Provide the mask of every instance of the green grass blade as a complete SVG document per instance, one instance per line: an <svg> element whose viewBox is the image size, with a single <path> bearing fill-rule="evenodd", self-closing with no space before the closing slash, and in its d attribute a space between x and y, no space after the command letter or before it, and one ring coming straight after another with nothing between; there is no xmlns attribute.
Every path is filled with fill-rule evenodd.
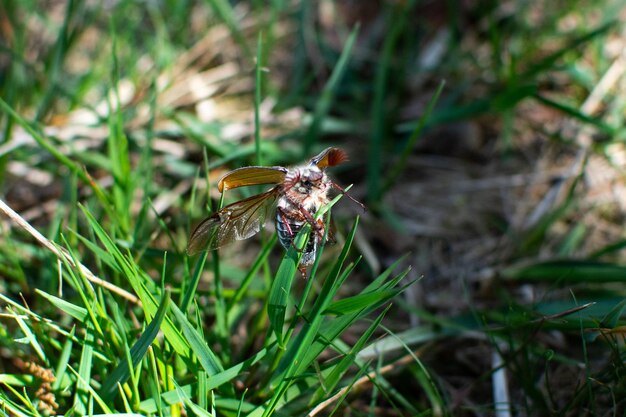
<svg viewBox="0 0 626 417"><path fill-rule="evenodd" d="M317 329L321 323L322 313L331 302L338 288L335 284L348 274L341 275L341 270L349 252L352 243L358 226L359 218L357 217L350 232L347 237L342 251L325 281L315 301L310 313L306 315L306 322L303 328L287 351L278 368L274 380L280 375L281 379L286 379L281 374L297 362L306 367L309 364L303 364L299 357L304 346L309 346L316 333Z"/></svg>
<svg viewBox="0 0 626 417"><path fill-rule="evenodd" d="M412 328L400 333L392 335L388 335L375 341L360 351L358 355L359 359L366 360L372 359L379 355L383 355L390 354L406 346L414 346L434 341L442 337L461 334L462 329L455 332L449 331L442 332L433 330L429 325Z"/></svg>
<svg viewBox="0 0 626 417"><path fill-rule="evenodd" d="M391 306L389 304L385 309L372 323L368 328L361 336L350 350L344 356L338 364L334 366L330 374L325 379L322 386L319 388L311 398L310 404L315 403L321 400L325 393L333 391L350 367L355 364L356 357L379 326L383 318L386 314Z"/></svg>
<svg viewBox="0 0 626 417"><path fill-rule="evenodd" d="M228 304L228 308L229 312L232 311L233 307L240 301L246 292L259 270L267 260L269 255L276 244L278 240L277 234L275 232L269 241L265 243L260 254L258 255L253 264L247 272L241 283L237 288L234 294L231 298Z"/></svg>
<svg viewBox="0 0 626 417"><path fill-rule="evenodd" d="M205 387L208 391L213 390L232 380L246 372L255 365L265 358L268 352L276 348L276 343L263 349L244 361L212 376L208 379ZM144 413L155 413L157 410L156 400L150 399L141 402L139 410ZM171 405L175 400L176 390L161 393L161 401L165 404ZM186 393L190 395L192 391L192 386L187 386L182 388Z"/></svg>
<svg viewBox="0 0 626 417"><path fill-rule="evenodd" d="M263 43L263 39L262 32L259 32L257 40L257 50L255 66L255 100L254 113L255 127L254 132L255 144L256 164L262 167L263 163L261 152L261 130L260 109L262 98L262 82L263 78L262 75Z"/></svg>
<svg viewBox="0 0 626 417"><path fill-rule="evenodd" d="M245 37L238 26L240 25L237 21L234 10L229 2L225 0L207 0L217 15L221 18L228 28L241 49L245 57L252 59L252 54L249 48Z"/></svg>
<svg viewBox="0 0 626 417"><path fill-rule="evenodd" d="M90 322L94 329L99 335L103 334L102 328L98 319L104 315L104 309L97 299L93 288L85 276L81 268L76 268L78 273L76 275L66 258L62 258L64 264L66 268L67 273L71 279L74 286L80 297L83 302L84 307L87 311ZM80 265L75 253L68 244L63 235L61 236L74 265Z"/></svg>
<svg viewBox="0 0 626 417"><path fill-rule="evenodd" d="M528 266L507 268L501 271L501 276L507 280L531 282L546 282L551 284L560 283L561 285L569 283L591 283L626 282L626 267L608 263L579 260L557 260L537 263Z"/></svg>
<svg viewBox="0 0 626 417"><path fill-rule="evenodd" d="M404 255L398 259L386 269L381 273L370 283L362 290L362 293L376 291L384 285L393 272L399 265L405 261L408 255ZM407 270L402 274L406 274Z"/></svg>
<svg viewBox="0 0 626 417"><path fill-rule="evenodd" d="M57 308L80 322L84 322L89 315L88 310L52 295L48 294L44 292L39 289L35 289L36 293L37 293L47 300Z"/></svg>
<svg viewBox="0 0 626 417"><path fill-rule="evenodd" d="M347 256L356 232L358 221L357 217L350 233L347 238L342 251L331 272L326 279L320 292L302 329L290 343L284 356L281 360L276 372L272 379L278 383L272 397L263 410L263 417L271 415L279 404L290 385L294 382L293 378L303 372L310 364L313 359L308 355L309 349L313 343L323 320L322 313L330 303L338 288L336 284L346 278L352 268L347 269L344 274L339 273Z"/></svg>
<svg viewBox="0 0 626 417"><path fill-rule="evenodd" d="M178 395L179 402L183 403L188 410L192 412L192 414L201 417L214 417L213 415L191 401L191 399L187 393L174 381L177 397Z"/></svg>
<svg viewBox="0 0 626 417"><path fill-rule="evenodd" d="M557 101L537 93L533 97L543 104L547 106L558 110L580 121L591 125L597 128L602 132L610 136L616 135L618 129L606 123L600 118L587 115L582 112L577 108Z"/></svg>
<svg viewBox="0 0 626 417"><path fill-rule="evenodd" d="M336 339L353 324L359 320L364 318L373 311L382 306L391 300L390 295L388 293L385 297L381 297L378 301L372 303L360 311L343 315L330 319L324 321L320 327L319 332L319 336L307 350L303 358L301 359L302 363L311 363L317 357ZM394 278L391 282L397 282L405 276L408 270L404 270L401 274ZM378 281L379 288L383 288L389 283ZM379 289L369 287L368 291L376 292Z"/></svg>
<svg viewBox="0 0 626 417"><path fill-rule="evenodd" d="M90 400L85 404L91 408L92 404L94 399L102 410L103 410L103 414L112 414L111 409L106 402L104 402L91 386L89 381L84 380L80 373L76 372L73 368L69 367L69 368L74 374L79 383L83 384L85 388L84 395ZM75 406L72 410L73 412L78 408Z"/></svg>
<svg viewBox="0 0 626 417"><path fill-rule="evenodd" d="M442 396L439 388L428 370L422 361L418 358L410 347L406 344L402 338L398 337L391 331L383 326L382 326L391 337L395 337L398 343L412 358L414 362L414 365L411 369L416 377L429 400L431 405L431 409L434 415L446 415L446 403Z"/></svg>
<svg viewBox="0 0 626 417"><path fill-rule="evenodd" d="M74 409L81 415L86 415L89 408L89 400L88 393L91 387L90 386L91 372L93 368L93 362L94 344L95 338L90 324L88 321L87 325L84 340L83 338L82 350L80 358L79 367L77 373L78 378L76 384L76 390L74 396Z"/></svg>
<svg viewBox="0 0 626 417"><path fill-rule="evenodd" d="M150 346L157 336L170 303L170 291L165 291L163 298L153 319L139 338L135 343L130 350L131 362L133 368L137 366L144 358ZM118 391L118 384L124 384L130 376L131 369L127 360L122 360L119 364L103 382L100 392L101 398L108 402L114 398Z"/></svg>
<svg viewBox="0 0 626 417"><path fill-rule="evenodd" d="M351 313L362 310L370 305L374 302L378 301L382 298L392 298L402 290L400 289L384 290L374 293L365 293L354 296L333 302L324 312L324 314L328 314L341 315Z"/></svg>
<svg viewBox="0 0 626 417"><path fill-rule="evenodd" d="M346 42L338 61L334 68L330 77L323 89L320 97L315 107L312 120L304 139L303 160L312 152L313 146L319 135L321 126L333 103L337 88L348 68L348 64L351 53L358 34L358 25L352 31Z"/></svg>
<svg viewBox="0 0 626 417"><path fill-rule="evenodd" d="M200 256L196 264L192 278L185 288L185 292L180 307L181 311L186 313L193 299L195 294L208 256L208 252L204 251Z"/></svg>
<svg viewBox="0 0 626 417"><path fill-rule="evenodd" d="M195 354L200 364L210 377L224 371L224 369L218 358L209 347L204 339L191 324L186 317L174 303L171 306L174 313L183 333L188 341L192 350Z"/></svg>
<svg viewBox="0 0 626 417"><path fill-rule="evenodd" d="M413 130L404 147L400 153L400 159L391 168L389 173L386 177L385 181L382 187L382 193L385 193L391 189L396 182L400 175L404 170L407 164L409 157L412 153L417 142L441 94L445 85L445 81L441 81L437 89L429 101L426 109L418 121L416 126Z"/></svg>
<svg viewBox="0 0 626 417"><path fill-rule="evenodd" d="M208 381L206 386L208 390L214 389L230 381L243 373L248 371L251 367L260 361L266 356L268 352L274 349L276 345L271 345L266 348L264 348L246 360L223 371L212 376Z"/></svg>
<svg viewBox="0 0 626 417"><path fill-rule="evenodd" d="M145 277L137 268L131 258L122 254L113 241L108 235L89 211L82 205L80 207L88 221L89 224L106 249L113 257L120 270L123 271L123 276L128 279L128 282L141 301L145 313L148 318L153 318L158 310L158 306L155 299L145 286L145 282L151 282L149 278ZM176 352L186 357L189 353L189 345L169 317L166 317L162 324L162 330L165 336Z"/></svg>
<svg viewBox="0 0 626 417"><path fill-rule="evenodd" d="M393 8L392 13L386 19L390 27L386 34L382 48L375 67L374 90L371 111L372 126L368 152L368 168L367 173L368 201L371 206L379 201L382 194L381 180L383 176L382 171L385 154L384 149L384 143L388 133L386 123L387 112L385 106L387 99L388 77L392 61L396 53L396 46L404 31L410 13L408 12L414 2L405 2L399 7Z"/></svg>
<svg viewBox="0 0 626 417"><path fill-rule="evenodd" d="M31 327L21 316L16 313L11 309L8 309L8 313L17 323L24 335L23 340L28 342L39 358L44 364L48 362L47 356L44 351L39 342L36 335L31 328Z"/></svg>
<svg viewBox="0 0 626 417"><path fill-rule="evenodd" d="M71 232L93 253L95 258L100 262L108 266L117 272L122 272L112 255L101 248L97 244L73 231Z"/></svg>
<svg viewBox="0 0 626 417"><path fill-rule="evenodd" d="M114 183L112 193L116 216L116 224L126 239L130 230L130 217L131 212L129 209L132 203L133 193L133 184L129 159L128 140L123 130L123 124L122 117L118 110L111 109L114 113L109 119L109 136L107 142L108 146L109 158L111 164L109 168L114 179Z"/></svg>
<svg viewBox="0 0 626 417"><path fill-rule="evenodd" d="M164 405L170 406L179 402L179 398L177 389L176 388L171 391L166 392L161 395L161 400ZM155 399L149 399L141 402L140 404L139 411L146 414L153 414L157 412L157 407ZM188 396L192 395L193 391L193 385L186 385L184 386L180 386L177 388L181 390Z"/></svg>
<svg viewBox="0 0 626 417"><path fill-rule="evenodd" d="M598 250L592 253L588 258L595 259L599 258L608 254L614 253L626 248L626 240L619 240L619 241L609 244Z"/></svg>
<svg viewBox="0 0 626 417"><path fill-rule="evenodd" d="M612 328L617 326L619 321L623 317L623 313L626 308L626 298L614 306L609 313L601 320L599 327L608 328Z"/></svg>
<svg viewBox="0 0 626 417"><path fill-rule="evenodd" d="M525 71L519 75L520 79L533 79L538 75L549 69L554 68L557 62L567 54L572 52L577 48L610 31L617 24L617 20L612 20L587 33L572 40L565 46L547 56L535 64L531 66Z"/></svg>
<svg viewBox="0 0 626 417"><path fill-rule="evenodd" d="M63 22L59 30L47 67L47 79L48 87L43 97L40 101L35 119L40 121L48 111L54 99L59 93L58 85L63 69L63 62L69 52L73 36L69 27L74 27L78 26L78 22L72 22L72 18L76 11L78 2L74 0L69 0L65 10Z"/></svg>
<svg viewBox="0 0 626 417"><path fill-rule="evenodd" d="M310 226L306 224L294 239L293 244L284 256L279 267L270 289L268 300L268 316L275 335L276 335L279 345L284 346L283 333L283 328L287 311L287 307L290 291L302 254L302 250L297 248L304 248L309 236Z"/></svg>
<svg viewBox="0 0 626 417"><path fill-rule="evenodd" d="M73 327L66 341L63 346L58 362L55 369L55 375L56 379L52 384L52 390L55 391L61 388L67 374L68 365L72 354L73 340L75 333L75 327Z"/></svg>

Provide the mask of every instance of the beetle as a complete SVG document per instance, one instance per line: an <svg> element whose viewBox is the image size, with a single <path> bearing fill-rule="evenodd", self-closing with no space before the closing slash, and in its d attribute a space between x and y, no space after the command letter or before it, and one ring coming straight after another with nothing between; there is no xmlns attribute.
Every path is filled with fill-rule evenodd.
<svg viewBox="0 0 626 417"><path fill-rule="evenodd" d="M266 219L275 207L275 220L278 237L281 244L286 250L291 246L296 235L307 222L312 228L309 239L304 248L299 267L300 271L304 274L305 269L314 262L317 250L325 234L325 225L322 219L315 219L315 215L320 208L329 202L329 191L334 188L346 195L345 190L331 180L326 173L326 168L336 166L349 160L347 154L339 148L329 147L304 164L289 168L278 166L267 167L261 166L249 166L233 170L224 175L218 182L218 188L220 192L239 187L266 184L276 184L270 190L230 204L200 222L191 234L187 249L187 254L192 255L201 251L216 249L233 241L247 239L259 232L264 225ZM364 209L366 206L347 195Z"/></svg>

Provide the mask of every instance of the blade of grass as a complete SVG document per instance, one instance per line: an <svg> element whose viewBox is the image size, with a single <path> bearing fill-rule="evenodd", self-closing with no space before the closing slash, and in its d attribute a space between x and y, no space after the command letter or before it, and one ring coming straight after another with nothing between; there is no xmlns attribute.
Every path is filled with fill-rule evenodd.
<svg viewBox="0 0 626 417"><path fill-rule="evenodd" d="M430 342L446 336L456 335L463 332L459 331L454 332L446 330L441 332L434 330L429 326L422 326L413 328L400 333L392 335L388 335L375 341L360 351L358 355L358 359L368 360L376 357L380 355L390 354L405 346L414 346Z"/></svg>
<svg viewBox="0 0 626 417"><path fill-rule="evenodd" d="M601 320L599 327L612 328L618 325L619 320L622 318L624 310L626 309L626 299L620 302L613 307L609 313Z"/></svg>
<svg viewBox="0 0 626 417"><path fill-rule="evenodd" d="M537 93L532 96L541 103L547 106L558 110L580 121L598 128L601 132L612 137L618 133L618 129L606 123L600 118L587 115L582 112L577 108L568 105L564 103L560 103L539 93Z"/></svg>
<svg viewBox="0 0 626 417"><path fill-rule="evenodd" d="M256 163L259 167L263 165L261 151L261 135L260 108L262 96L262 70L263 48L263 39L262 32L259 32L257 40L257 52L255 66L255 95L254 112L255 128L254 132L255 144Z"/></svg>
<svg viewBox="0 0 626 417"><path fill-rule="evenodd" d="M507 268L501 271L501 275L505 280L535 282L546 282L551 284L560 283L561 285L569 283L597 283L620 282L626 281L626 267L614 264L581 260L559 260L537 263L528 266Z"/></svg>
<svg viewBox="0 0 626 417"><path fill-rule="evenodd" d="M569 211L573 209L578 202L576 192L578 184L582 181L583 170L568 187L566 196L563 202L555 208L543 215L535 225L526 232L526 235L519 239L518 250L521 254L536 253L540 248L545 239L544 238L550 227L565 216Z"/></svg>
<svg viewBox="0 0 626 417"><path fill-rule="evenodd" d="M217 388L250 370L250 368L266 357L268 351L276 349L276 342L266 348L264 348L246 360L208 378L207 382L205 387L207 391L213 390ZM153 398L141 402L139 409L141 412L149 414L157 412L157 401ZM169 405L176 401L176 390L161 393L161 398L159 401ZM192 386L185 386L183 389L190 395L192 391Z"/></svg>
<svg viewBox="0 0 626 417"><path fill-rule="evenodd" d="M91 372L94 368L93 363L93 354L95 337L90 323L87 321L85 336L83 340L79 366L77 374L76 389L74 396L74 409L81 415L86 415L89 409L89 402L88 393L91 387L90 386Z"/></svg>
<svg viewBox="0 0 626 417"><path fill-rule="evenodd" d="M164 405L171 406L179 402L179 397L176 388L172 390L167 392L162 393L160 400ZM153 398L141 401L139 411L146 414L153 414L157 412L156 400ZM183 386L179 386L179 389L189 396L193 394L194 387L191 384Z"/></svg>
<svg viewBox="0 0 626 417"><path fill-rule="evenodd" d="M179 401L183 403L188 410L192 412L192 414L201 417L215 417L211 413L207 412L207 411L191 401L191 399L183 389L174 381L173 381Z"/></svg>
<svg viewBox="0 0 626 417"><path fill-rule="evenodd" d="M382 187L382 194L386 193L396 182L398 178L405 168L409 157L412 153L415 146L441 94L445 85L445 80L441 80L437 89L429 101L426 109L418 121L417 125L413 130L403 149L400 153L400 159L391 168L389 173L386 178Z"/></svg>
<svg viewBox="0 0 626 417"><path fill-rule="evenodd" d="M130 376L131 369L137 366L144 358L150 346L156 338L170 303L170 291L166 290L163 295L161 302L154 317L130 350L130 354L131 364L124 360L113 370L103 382L101 389L99 394L103 400L109 402L113 400L118 391L117 386L125 383Z"/></svg>
<svg viewBox="0 0 626 417"><path fill-rule="evenodd" d="M108 122L109 133L107 141L109 169L114 179L112 193L116 216L116 226L127 240L130 230L130 211L133 195L133 175L131 175L130 158L128 146L128 140L124 131L124 127L119 90L119 67L117 45L118 41L117 37L116 18L109 19L110 26L111 42L112 50L111 54L112 60L111 77L113 86L112 90L114 103L108 100L109 113Z"/></svg>
<svg viewBox="0 0 626 417"><path fill-rule="evenodd" d="M96 244L89 239L83 236L72 230L69 231L88 248L93 254L96 259L109 267L118 273L122 272L112 256L101 248Z"/></svg>
<svg viewBox="0 0 626 417"><path fill-rule="evenodd" d="M328 113L333 102L338 86L347 70L350 55L358 34L359 26L355 26L347 40L338 61L334 68L328 81L323 88L319 99L316 104L314 111L312 120L308 130L305 135L304 140L303 154L302 159L304 159L312 152L313 146L318 137L321 126L324 119Z"/></svg>
<svg viewBox="0 0 626 417"><path fill-rule="evenodd" d="M138 270L131 257L123 255L115 244L89 211L84 206L79 205L93 231L109 253L113 256L118 266L123 272L123 276L128 279L128 282L140 299L145 313L148 318L153 318L158 310L158 306L154 297L149 291L145 284L151 282L150 278L143 275L142 271ZM187 342L180 333L169 317L166 317L162 324L162 330L165 336L176 352L186 358L189 354L189 346Z"/></svg>
<svg viewBox="0 0 626 417"><path fill-rule="evenodd" d="M272 397L263 411L263 417L267 417L273 413L289 387L294 382L293 377L302 373L305 368L309 366L311 361L302 361L314 340L323 319L322 313L330 303L338 288L335 282L344 280L352 268L350 266L342 276L340 273L355 235L358 222L357 218L350 233L347 237L342 251L331 272L328 276L312 308L302 329L290 344L275 373L272 380L278 382L277 386Z"/></svg>
<svg viewBox="0 0 626 417"><path fill-rule="evenodd" d="M67 4L62 24L59 30L52 52L52 57L47 67L46 80L48 87L42 99L40 100L35 118L36 121L41 121L46 113L50 108L52 101L58 94L58 90L59 76L63 69L64 60L69 52L71 44L72 36L70 29L70 24L77 9L75 0L69 0Z"/></svg>
<svg viewBox="0 0 626 417"><path fill-rule="evenodd" d="M567 54L571 53L572 51L598 37L608 32L618 24L618 20L612 20L568 42L564 47L545 57L535 64L530 66L526 71L518 75L522 80L535 79L540 74L550 69L555 67L557 62Z"/></svg>
<svg viewBox="0 0 626 417"><path fill-rule="evenodd" d="M620 240L616 242L608 245L607 245L588 256L592 259L596 259L608 254L617 252L625 248L626 248L626 240Z"/></svg>
<svg viewBox="0 0 626 417"><path fill-rule="evenodd" d="M347 314L362 310L365 307L378 300L382 297L388 298L392 298L399 293L402 289L389 289L374 293L366 293L360 294L333 302L328 307L323 314L342 315Z"/></svg>
<svg viewBox="0 0 626 417"><path fill-rule="evenodd" d="M195 295L206 261L208 255L208 251L204 251L200 256L196 264L192 278L189 283L186 287L184 295L180 307L181 311L186 313Z"/></svg>
<svg viewBox="0 0 626 417"><path fill-rule="evenodd" d="M343 389L338 392L338 395L332 397L325 401L321 403L316 405L305 417L312 417L319 414L320 410L321 410L330 404L335 403L334 409L330 412L329 416L333 416L337 411L339 407L345 400L352 389L357 382L362 379L365 373L366 367L361 367L358 372L351 380L349 384Z"/></svg>
<svg viewBox="0 0 626 417"><path fill-rule="evenodd" d="M68 260L62 259L65 266L66 275L70 278L70 281L79 295L88 314L87 316L90 320L90 322L97 334L101 336L103 335L103 331L98 319L98 317L104 317L104 308L98 301L96 297L95 292L89 281L79 267L77 270L78 274L75 274ZM67 252L71 258L73 266L81 263L76 259L73 250L67 250ZM70 248L64 238L63 240L67 248Z"/></svg>
<svg viewBox="0 0 626 417"><path fill-rule="evenodd" d="M408 18L411 14L407 12L412 8L414 1L409 1L398 4L399 6L393 8L391 14L386 17L390 28L385 38L379 58L375 67L374 92L371 109L372 126L368 152L368 168L367 173L368 201L371 206L378 205L382 192L381 184L382 172L382 163L385 154L383 145L388 134L386 124L387 112L385 108L385 104L387 97L387 90L388 76L397 43L403 33Z"/></svg>
<svg viewBox="0 0 626 417"><path fill-rule="evenodd" d="M253 264L247 272L245 277L231 298L228 304L228 311L231 312L233 308L242 298L252 282L260 268L263 266L272 250L275 246L278 240L276 232L274 233L269 241L264 245L260 254L258 255Z"/></svg>
<svg viewBox="0 0 626 417"><path fill-rule="evenodd" d="M400 393L396 387L396 384L393 384L384 377L384 374L394 369L400 368L403 361L407 363L411 355L405 355L404 358L395 359L383 366L383 355L378 353L378 360L376 365L376 369L370 372L370 380L374 385L376 391L386 397L389 403L400 415L402 411L407 412L411 415L418 415L419 411L410 399L406 398L406 396ZM355 358L355 365L359 367L362 372L369 368L372 359L362 360L359 352ZM340 348L339 352L345 351L347 348L341 340L338 340L336 344ZM400 410L395 403L396 401L400 406Z"/></svg>
<svg viewBox="0 0 626 417"><path fill-rule="evenodd" d="M156 403L156 409L155 413L161 417L164 415L164 411L163 404L161 400L162 391L161 389L161 385L158 381L160 380L159 366L157 363L157 359L156 355L152 346L150 346L148 351L149 357L150 366L152 374L152 381L154 381L150 384L151 390L152 398L156 398L155 405ZM136 409L140 410L142 402Z"/></svg>
<svg viewBox="0 0 626 417"><path fill-rule="evenodd" d="M148 95L150 116L147 125L145 138L146 142L142 149L139 161L135 170L135 187L143 191L141 202L141 207L138 214L134 220L134 224L131 238L136 248L141 248L139 252L143 252L150 244L150 236L153 225L148 217L150 210L155 211L151 199L157 189L153 166L154 154L153 154L155 131L155 127L157 116L157 100L158 92L156 76L153 75L149 87ZM157 214L161 228L163 228L162 221ZM164 228L170 236L168 228Z"/></svg>
<svg viewBox="0 0 626 417"><path fill-rule="evenodd" d="M317 357L336 339L353 324L357 321L365 317L373 311L390 301L389 294L372 303L360 311L332 318L324 321L320 327L319 332L319 336L308 348L304 356L301 360L302 363L311 363ZM401 273L389 283L382 281L376 279L378 287L368 287L365 291L377 292L377 288L383 288L388 284L399 281L408 273L408 269Z"/></svg>
<svg viewBox="0 0 626 417"><path fill-rule="evenodd" d="M113 414L111 409L106 402L103 401L91 386L88 381L84 380L80 373L75 370L71 367L67 368L76 376L78 382L82 384L85 388L85 397L88 393L89 402L85 406L91 406L94 399L103 411L103 414ZM89 415L94 414L90 410ZM75 406L72 411L76 410Z"/></svg>
<svg viewBox="0 0 626 417"><path fill-rule="evenodd" d="M73 342L73 338L75 334L75 327L72 327L70 334L64 344L57 364L55 370L54 374L56 378L51 387L52 391L56 391L62 388L62 384L67 374L67 370L68 366L72 353Z"/></svg>
<svg viewBox="0 0 626 417"><path fill-rule="evenodd" d="M87 309L76 305L52 295L48 294L43 291L39 289L35 289L36 294L37 293L47 300L57 308L70 316L74 318L81 323L85 321L89 314Z"/></svg>
<svg viewBox="0 0 626 417"><path fill-rule="evenodd" d="M310 231L310 226L305 224L293 241L293 243L283 258L271 286L268 299L268 315L271 326L281 348L284 348L283 330L291 286L302 256L302 251L309 237Z"/></svg>
<svg viewBox="0 0 626 417"><path fill-rule="evenodd" d="M401 338L397 338L398 341L413 360L415 366L414 371L417 378L429 399L432 409L433 415L444 415L444 410L446 410L446 404L435 382L424 364L408 346L404 342ZM380 326L392 337L396 337L395 333L383 325Z"/></svg>
<svg viewBox="0 0 626 417"><path fill-rule="evenodd" d="M341 379L351 366L355 364L355 360L358 354L359 353L378 327L391 306L389 304L370 325L357 341L343 357L339 363L333 367L331 372L325 379L322 386L312 395L309 404L313 404L321 401L324 395L335 390Z"/></svg>
<svg viewBox="0 0 626 417"><path fill-rule="evenodd" d="M243 56L249 59L253 56L247 44L246 38L240 30L235 14L235 12L229 2L225 0L207 0L207 2L226 25L237 43L242 50Z"/></svg>
<svg viewBox="0 0 626 417"><path fill-rule="evenodd" d="M191 324L186 317L176 305L172 303L171 307L185 337L188 341L192 350L195 354L200 364L210 377L224 371L224 369L218 358L209 347L204 339Z"/></svg>
<svg viewBox="0 0 626 417"><path fill-rule="evenodd" d="M330 210L325 219L325 227L323 239L317 250L316 258L310 271L310 275L300 297L300 301L296 307L296 314L292 321L287 338L289 338L303 316L306 303L309 297L308 296L313 286L317 272L326 244L328 238L328 234L330 230L331 218ZM320 219L321 217L315 217Z"/></svg>
<svg viewBox="0 0 626 417"><path fill-rule="evenodd" d="M43 363L48 363L48 359L35 334L28 323L19 315L11 309L7 309L8 314L13 317L16 322L24 335L23 341L27 341L39 358Z"/></svg>

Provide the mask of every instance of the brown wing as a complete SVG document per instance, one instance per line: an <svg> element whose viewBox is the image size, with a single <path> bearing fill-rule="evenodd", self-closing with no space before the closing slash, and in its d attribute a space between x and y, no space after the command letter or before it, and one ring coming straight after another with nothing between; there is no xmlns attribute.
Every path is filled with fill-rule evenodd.
<svg viewBox="0 0 626 417"><path fill-rule="evenodd" d="M267 184L279 184L284 180L287 170L286 168L278 166L273 167L251 166L233 170L223 176L218 183L218 188L220 192L230 189L245 186Z"/></svg>
<svg viewBox="0 0 626 417"><path fill-rule="evenodd" d="M347 161L348 157L347 153L339 148L329 147L324 150L319 154L310 160L310 164L315 164L321 169L334 166L342 163Z"/></svg>
<svg viewBox="0 0 626 417"><path fill-rule="evenodd" d="M216 249L233 241L246 239L258 233L263 226L269 213L273 208L279 194L277 186L268 191L228 205L201 222L191 234L186 252L190 255L206 250Z"/></svg>

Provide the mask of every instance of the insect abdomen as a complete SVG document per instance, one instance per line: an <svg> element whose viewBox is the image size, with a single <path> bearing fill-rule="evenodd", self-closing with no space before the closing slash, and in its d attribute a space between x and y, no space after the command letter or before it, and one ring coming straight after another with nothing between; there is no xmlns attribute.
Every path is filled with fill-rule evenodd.
<svg viewBox="0 0 626 417"><path fill-rule="evenodd" d="M294 238L302 228L304 222L293 222L283 218L280 213L277 213L276 220L276 228L279 240L282 246L287 250L292 246ZM314 262L316 253L316 240L311 233L302 255L300 263L302 265L309 265Z"/></svg>

